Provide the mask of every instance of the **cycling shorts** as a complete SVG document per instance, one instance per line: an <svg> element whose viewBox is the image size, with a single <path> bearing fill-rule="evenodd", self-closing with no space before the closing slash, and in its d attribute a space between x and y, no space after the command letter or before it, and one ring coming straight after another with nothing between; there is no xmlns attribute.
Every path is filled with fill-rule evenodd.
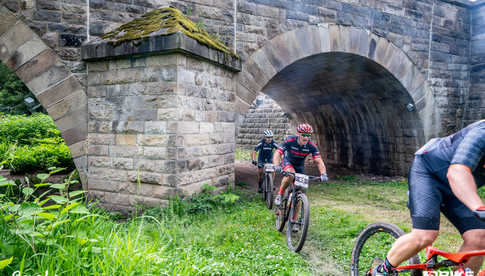
<svg viewBox="0 0 485 276"><path fill-rule="evenodd" d="M282 159L282 170L284 171L288 169L288 168L292 168L294 169L296 173L300 173L303 174L304 172L304 162L303 162L300 164L295 164L291 163L285 156Z"/></svg>
<svg viewBox="0 0 485 276"><path fill-rule="evenodd" d="M414 229L431 230L439 230L440 218L440 211L444 214L455 227L459 230L460 234L473 229L485 229L485 223L474 216L471 210L466 207L453 193L446 177L447 171L449 166L442 166L438 169L432 164L427 164L422 155L415 155L415 157L409 173L409 196L408 207L410 211Z"/></svg>
<svg viewBox="0 0 485 276"><path fill-rule="evenodd" d="M258 158L258 168L263 168L266 163L272 163L272 156L269 156L265 158Z"/></svg>

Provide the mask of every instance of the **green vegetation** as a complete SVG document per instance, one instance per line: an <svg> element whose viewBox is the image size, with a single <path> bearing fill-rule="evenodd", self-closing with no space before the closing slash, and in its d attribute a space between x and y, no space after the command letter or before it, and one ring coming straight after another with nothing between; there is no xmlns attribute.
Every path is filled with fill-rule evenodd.
<svg viewBox="0 0 485 276"><path fill-rule="evenodd" d="M251 155L252 151L250 150L239 147L236 148L235 156L235 160L244 161L251 161Z"/></svg>
<svg viewBox="0 0 485 276"><path fill-rule="evenodd" d="M225 192L214 197L207 188L204 193L185 200L174 199L166 209L155 208L147 210L144 214L121 221L115 216L92 207L82 209L91 214L78 214L69 210L62 214L66 207L43 207L39 208L31 201L24 200L20 205L28 203L32 208L24 212L34 217L39 215L42 209L53 208L52 214L63 221L69 216L69 221L50 226L51 232L45 234L46 243L37 242L35 250L30 246L29 233L25 239L19 236L7 218L10 208L5 196L1 197L2 206L8 207L0 209L0 237L7 242L0 245L0 260L12 261L3 270L9 275L16 270L23 270L26 275L47 272L61 275L233 275L308 275L310 271L307 262L299 255L288 251L281 235L272 228L272 214L256 199L233 192ZM22 222L20 215L14 219ZM77 206L93 206L90 204Z"/></svg>
<svg viewBox="0 0 485 276"><path fill-rule="evenodd" d="M70 169L74 168L74 166L69 149L62 138L59 131L50 117L44 114L38 113L31 116L19 115L0 115L0 164L16 173L30 172L40 170L46 170L51 167L64 167Z"/></svg>
<svg viewBox="0 0 485 276"><path fill-rule="evenodd" d="M401 181L382 182L361 180L351 177L328 183L311 185L308 193L311 206L311 219L308 239L301 254L294 254L286 248L285 235L274 230L274 214L268 211L257 195L245 194L239 191L229 191L214 195L212 186L205 186L202 194L184 199L172 199L166 208L153 208L126 218L107 213L89 201L79 205L81 192L68 191L67 185L44 184L36 187L17 186L0 179L0 237L4 243L0 244L0 266L5 265L3 272L10 273L23 267L24 274L33 274L48 271L58 274L81 275L245 275L334 275L348 274L351 251L357 236L366 225L378 221L392 222L409 232L410 226L409 214L405 204L407 185ZM434 246L444 250L454 251L460 243L460 237L450 224L442 219L442 232ZM52 200L44 202L41 195L47 188L57 192L59 197L47 196ZM384 255L390 244L382 244L379 254ZM330 274L321 270L330 266L334 267ZM49 175L45 174L38 176L44 183ZM77 204L71 209L67 206Z"/></svg>
<svg viewBox="0 0 485 276"><path fill-rule="evenodd" d="M13 73L0 61L0 112L12 114L28 114L30 113L29 109L24 102L25 97L30 97L35 100L34 96L21 80ZM36 100L34 104L35 105L39 103Z"/></svg>

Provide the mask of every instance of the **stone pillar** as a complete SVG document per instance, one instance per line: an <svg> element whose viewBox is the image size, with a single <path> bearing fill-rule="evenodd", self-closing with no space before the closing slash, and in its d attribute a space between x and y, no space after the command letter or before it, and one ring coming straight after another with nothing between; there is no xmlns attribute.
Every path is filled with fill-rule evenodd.
<svg viewBox="0 0 485 276"><path fill-rule="evenodd" d="M101 40L83 46L82 53L88 67L87 89L89 122L88 145L88 189L91 196L100 200L103 206L115 210L129 210L135 204L164 205L171 196L186 195L201 191L204 184L214 185L221 189L234 184L235 114L235 90L234 73L240 70L240 60L229 52L213 48L181 33L177 32L169 35L158 35L121 43L113 43Z"/></svg>

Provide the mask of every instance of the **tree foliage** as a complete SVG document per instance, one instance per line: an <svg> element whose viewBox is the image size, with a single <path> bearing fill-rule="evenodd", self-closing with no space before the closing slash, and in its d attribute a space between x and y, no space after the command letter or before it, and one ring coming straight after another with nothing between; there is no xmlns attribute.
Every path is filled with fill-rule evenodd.
<svg viewBox="0 0 485 276"><path fill-rule="evenodd" d="M10 69L0 62L0 112L4 113L15 114L30 114L29 108L27 106L24 101L25 97L30 97L35 100L35 105L39 104L31 92L25 85Z"/></svg>

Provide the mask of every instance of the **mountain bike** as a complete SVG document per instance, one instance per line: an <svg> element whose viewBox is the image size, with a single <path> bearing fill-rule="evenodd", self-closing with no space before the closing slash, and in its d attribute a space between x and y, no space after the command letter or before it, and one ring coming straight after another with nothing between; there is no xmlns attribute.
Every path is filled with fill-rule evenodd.
<svg viewBox="0 0 485 276"><path fill-rule="evenodd" d="M320 180L320 176L310 176L303 174L283 171L281 175L285 176L294 175L292 183L286 190L279 207L275 208L275 226L278 231L282 232L287 220L288 222L286 234L287 240L287 245L293 252L299 252L304 245L308 229L310 213L310 208L308 199L305 192L308 187L310 180Z"/></svg>
<svg viewBox="0 0 485 276"><path fill-rule="evenodd" d="M275 168L274 170L274 165L270 163L266 163L264 166L263 185L262 197L264 202L266 202L267 208L271 210L273 205L273 190L274 186L273 183L273 179Z"/></svg>
<svg viewBox="0 0 485 276"><path fill-rule="evenodd" d="M388 245L392 245L393 241L405 233L397 226L389 223L375 223L366 227L359 235L352 251L351 262L351 276L363 275L367 276L371 275L372 262L376 257L383 258L390 248L384 248ZM475 274L471 271L467 271L464 265L471 257L478 256L485 256L485 250L453 253L442 251L430 246L426 248L426 261L420 265L418 254L408 260L408 262L393 269L398 275L410 275L414 276L423 275L430 275L470 276ZM456 270L447 274L438 272L439 268L452 267ZM485 270L482 270L477 276L485 276Z"/></svg>

